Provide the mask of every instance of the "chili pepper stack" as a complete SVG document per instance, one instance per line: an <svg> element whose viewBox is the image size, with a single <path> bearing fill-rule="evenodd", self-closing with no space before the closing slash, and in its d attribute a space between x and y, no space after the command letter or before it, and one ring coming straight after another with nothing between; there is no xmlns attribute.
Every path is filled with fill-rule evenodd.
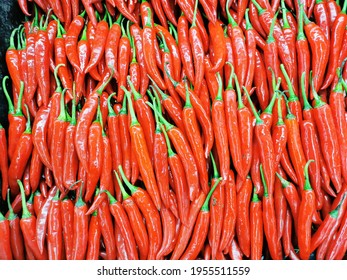
<svg viewBox="0 0 347 280"><path fill-rule="evenodd" d="M259 0L245 1L167 1L83 0L33 1L19 0L19 5L27 20L13 30L5 57L9 76L2 80L3 89L8 105L8 127L0 127L1 204L0 215L0 259L87 259L150 260L207 259L219 260L242 259L345 259L347 249L347 126L346 115L347 65L347 0L340 4L334 1Z"/></svg>

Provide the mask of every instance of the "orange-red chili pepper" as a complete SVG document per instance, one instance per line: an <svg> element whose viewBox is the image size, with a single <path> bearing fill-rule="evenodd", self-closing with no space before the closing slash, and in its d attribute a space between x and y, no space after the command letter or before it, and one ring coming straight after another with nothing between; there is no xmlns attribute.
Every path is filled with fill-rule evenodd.
<svg viewBox="0 0 347 280"><path fill-rule="evenodd" d="M253 260L260 260L262 256L263 242L263 219L262 206L262 202L259 198L254 189L253 192L252 199L250 205L250 220L249 218L250 226L250 234L251 238L250 245L250 258Z"/></svg>
<svg viewBox="0 0 347 280"><path fill-rule="evenodd" d="M133 198L135 202L139 208L146 221L146 225L149 239L149 246L148 255L147 259L151 260L155 259L160 249L162 242L162 229L160 216L157 209L155 205L152 201L148 193L144 190L140 188L133 186L126 178L122 168L120 165L119 170L121 175L124 182L129 189Z"/></svg>

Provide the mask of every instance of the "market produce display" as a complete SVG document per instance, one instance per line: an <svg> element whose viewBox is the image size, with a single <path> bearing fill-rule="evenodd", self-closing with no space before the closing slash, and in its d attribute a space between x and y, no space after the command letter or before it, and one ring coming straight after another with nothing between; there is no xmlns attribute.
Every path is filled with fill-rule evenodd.
<svg viewBox="0 0 347 280"><path fill-rule="evenodd" d="M17 0L27 20L13 30L5 57L9 75L2 80L3 93L8 101L8 126L0 126L0 155L1 187L0 220L0 259L57 260L197 260L250 260L271 259L275 260L344 259L347 249L347 126L345 93L347 89L347 2L328 0L149 0Z"/></svg>

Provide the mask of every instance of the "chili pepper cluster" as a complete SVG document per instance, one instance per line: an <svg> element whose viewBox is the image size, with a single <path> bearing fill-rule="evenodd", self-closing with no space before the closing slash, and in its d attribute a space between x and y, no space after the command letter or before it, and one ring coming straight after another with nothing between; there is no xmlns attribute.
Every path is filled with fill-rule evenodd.
<svg viewBox="0 0 347 280"><path fill-rule="evenodd" d="M346 113L347 1L340 7L336 1L328 0L226 0L155 0L151 1L119 0L32 0L18 0L19 5L28 19L12 32L6 58L9 75L2 82L8 105L8 128L0 127L0 165L2 182L1 193L4 204L0 217L0 259L65 259L69 260L206 259L343 259L347 249L347 124ZM10 81L12 94L6 89Z"/></svg>

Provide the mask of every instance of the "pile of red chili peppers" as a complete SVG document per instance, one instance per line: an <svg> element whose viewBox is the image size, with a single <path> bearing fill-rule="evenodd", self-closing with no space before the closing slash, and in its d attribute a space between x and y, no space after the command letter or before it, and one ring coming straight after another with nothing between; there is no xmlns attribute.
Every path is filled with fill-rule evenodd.
<svg viewBox="0 0 347 280"><path fill-rule="evenodd" d="M344 259L347 248L347 126L345 93L347 89L347 0L342 5L332 0L155 0L151 1L121 0L17 0L27 20L12 32L6 58L9 75L2 82L8 105L8 128L0 127L0 142L1 198L5 206L0 211L0 259L134 260L157 259L187 260L202 259Z"/></svg>

